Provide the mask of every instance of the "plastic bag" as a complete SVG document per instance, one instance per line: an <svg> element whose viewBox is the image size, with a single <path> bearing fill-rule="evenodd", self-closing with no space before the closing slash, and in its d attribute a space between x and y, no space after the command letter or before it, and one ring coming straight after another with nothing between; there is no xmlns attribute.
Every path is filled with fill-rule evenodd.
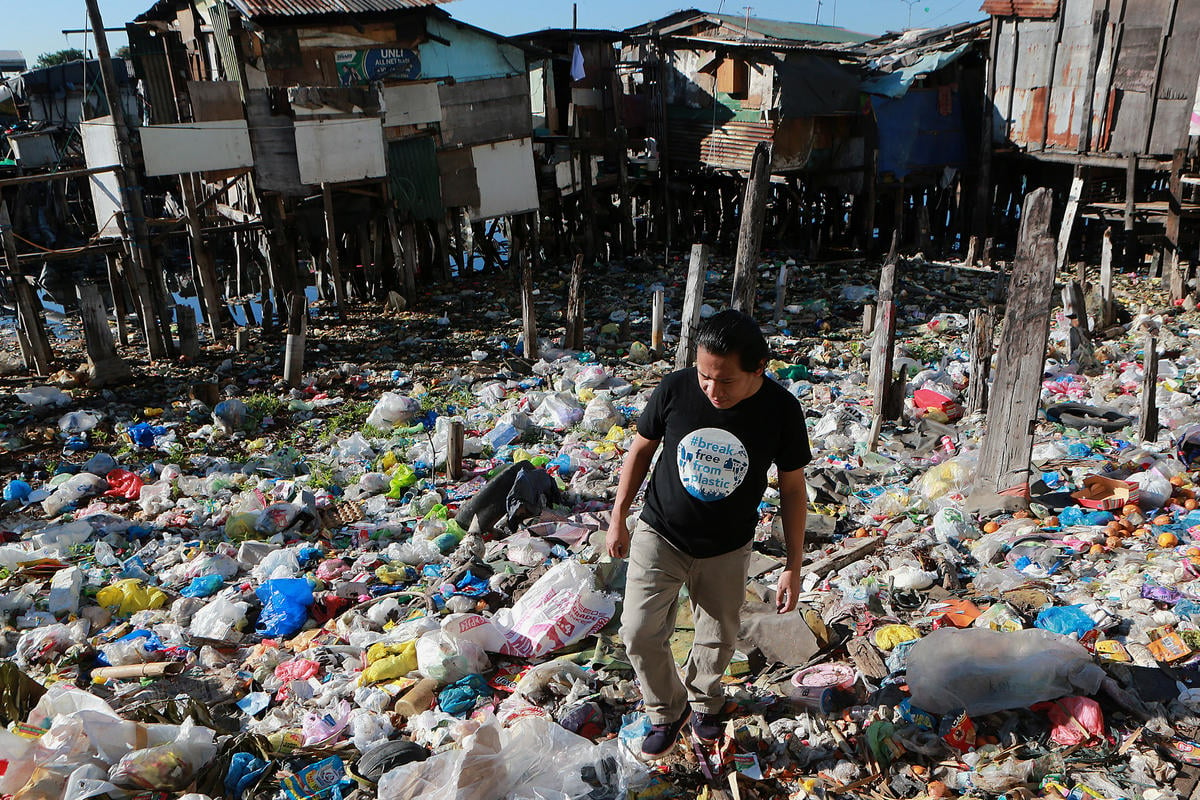
<svg viewBox="0 0 1200 800"><path fill-rule="evenodd" d="M489 659L481 647L473 642L465 639L455 639L441 629L423 635L417 642L416 649L418 668L422 675L433 679L444 685L460 680L470 674L483 672L489 665Z"/></svg>
<svg viewBox="0 0 1200 800"><path fill-rule="evenodd" d="M539 406L534 411L531 416L531 421L538 426L554 429L564 429L581 421L585 413L574 397L568 393L547 393Z"/></svg>
<svg viewBox="0 0 1200 800"><path fill-rule="evenodd" d="M500 609L493 617L493 622L504 636L505 642L501 652L524 657L540 657L573 643L604 628L615 612L615 603L612 597L594 588L594 576L589 568L574 560L565 560L552 567L510 608Z"/></svg>
<svg viewBox="0 0 1200 800"><path fill-rule="evenodd" d="M947 627L936 630L913 645L908 655L907 676L914 705L939 715L963 707L969 715L986 714L1006 709L1025 708L1037 702L1074 694L1095 695L1105 677L1104 669L1092 663L1090 654L1080 645L1067 637L1040 629L1028 629L1007 633L975 628L961 629Z"/></svg>
<svg viewBox="0 0 1200 800"><path fill-rule="evenodd" d="M1047 712L1052 724L1050 738L1061 746L1070 746L1105 738L1105 729L1103 713L1098 703L1090 698L1072 696L1034 705L1031 710Z"/></svg>
<svg viewBox="0 0 1200 800"><path fill-rule="evenodd" d="M106 474L106 479L110 488L104 492L104 496L123 498L129 500L138 500L143 486L143 480L137 475L127 470L121 469L114 469Z"/></svg>
<svg viewBox="0 0 1200 800"><path fill-rule="evenodd" d="M109 780L118 786L160 790L177 790L185 788L197 773L212 760L216 753L213 730L196 725L189 717L183 723L175 740L169 744L134 751L121 759L109 772Z"/></svg>
<svg viewBox="0 0 1200 800"><path fill-rule="evenodd" d="M219 403L212 409L212 418L214 423L226 433L232 433L241 430L246 427L249 414L249 410L243 401L233 398Z"/></svg>
<svg viewBox="0 0 1200 800"><path fill-rule="evenodd" d="M598 433L606 432L615 425L620 424L623 420L610 399L601 393L589 401L584 411L582 419L582 425L584 429Z"/></svg>
<svg viewBox="0 0 1200 800"><path fill-rule="evenodd" d="M256 595L263 604L256 629L260 635L268 637L286 637L294 635L303 627L308 618L308 609L313 603L312 587L306 579L298 578L278 578L265 581L256 591Z"/></svg>
<svg viewBox="0 0 1200 800"><path fill-rule="evenodd" d="M366 424L385 430L389 430L397 425L406 423L420 412L420 403L413 398L391 392L385 392L380 398L366 419Z"/></svg>
<svg viewBox="0 0 1200 800"><path fill-rule="evenodd" d="M249 604L243 601L231 601L226 598L218 597L207 604L193 615L190 624L190 631L194 636L215 640L228 640L234 637L235 633L245 622Z"/></svg>
<svg viewBox="0 0 1200 800"><path fill-rule="evenodd" d="M1035 627L1066 636L1077 638L1081 637L1096 627L1095 623L1079 605L1053 606L1040 611L1034 623Z"/></svg>
<svg viewBox="0 0 1200 800"><path fill-rule="evenodd" d="M127 616L142 610L162 608L168 597L159 589L146 585L139 579L131 578L116 582L100 590L95 597L99 605L107 607L116 607L118 615Z"/></svg>

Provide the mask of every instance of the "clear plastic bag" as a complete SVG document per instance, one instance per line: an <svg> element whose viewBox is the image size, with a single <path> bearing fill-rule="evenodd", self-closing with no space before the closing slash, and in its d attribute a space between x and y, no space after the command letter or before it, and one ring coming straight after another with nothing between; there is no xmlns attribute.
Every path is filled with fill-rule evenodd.
<svg viewBox="0 0 1200 800"><path fill-rule="evenodd" d="M197 773L211 761L216 753L213 730L196 725L190 718L184 721L175 740L171 743L134 751L123 757L109 772L109 780L118 786L160 790L177 790L185 788Z"/></svg>
<svg viewBox="0 0 1200 800"><path fill-rule="evenodd" d="M417 652L418 668L422 675L433 679L443 685L452 683L474 673L480 673L487 669L490 663L484 650L477 644L464 638L455 638L441 629L423 635L417 642Z"/></svg>

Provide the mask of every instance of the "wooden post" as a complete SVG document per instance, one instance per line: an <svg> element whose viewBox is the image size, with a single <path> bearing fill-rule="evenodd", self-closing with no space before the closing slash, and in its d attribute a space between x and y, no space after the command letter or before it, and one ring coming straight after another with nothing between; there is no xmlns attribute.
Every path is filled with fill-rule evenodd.
<svg viewBox="0 0 1200 800"><path fill-rule="evenodd" d="M898 220L895 230L893 230L888 252L884 263L895 263L898 257L898 252L900 241L901 232Z"/></svg>
<svg viewBox="0 0 1200 800"><path fill-rule="evenodd" d="M1085 181L1085 168L1080 165L1075 165L1066 208L1060 229L1057 245L1057 256L1056 265L1057 269L1062 270L1067 266L1068 253L1070 240L1081 200Z"/></svg>
<svg viewBox="0 0 1200 800"><path fill-rule="evenodd" d="M691 364L696 356L695 333L700 320L700 312L703 299L704 282L708 259L708 246L701 244L694 244L691 249L691 253L683 307L681 314L681 330L675 357L675 369L682 369Z"/></svg>
<svg viewBox="0 0 1200 800"><path fill-rule="evenodd" d="M161 272L157 272L151 277L150 247L140 182L135 176L124 109L113 70L104 26L97 0L85 0L94 37L106 99L114 125L118 160L121 166L116 170L122 210L120 220L129 252L127 272L146 339L148 354L151 361L168 356L172 348L166 302L162 292Z"/></svg>
<svg viewBox="0 0 1200 800"><path fill-rule="evenodd" d="M118 255L113 252L106 255L108 281L114 304L114 314L117 326L117 341L122 346L129 346L129 336L127 320L128 313L125 301L125 283L117 263Z"/></svg>
<svg viewBox="0 0 1200 800"><path fill-rule="evenodd" d="M888 406L893 384L892 372L894 357L896 314L896 305L893 299L896 264L894 260L890 260L882 267L876 307L876 323L871 347L869 381L873 402L873 423L868 443L868 450L874 451L878 444L880 428Z"/></svg>
<svg viewBox="0 0 1200 800"><path fill-rule="evenodd" d="M1181 211L1184 198L1182 188L1182 175L1187 154L1187 149L1175 149L1173 156L1169 181L1169 193L1167 215L1165 226L1165 236L1167 244L1167 258L1165 267L1169 278L1170 297L1173 301L1182 299L1188 294L1190 281L1193 276L1191 268L1185 265L1180 249Z"/></svg>
<svg viewBox="0 0 1200 800"><path fill-rule="evenodd" d="M781 320L786 300L786 295L789 278L790 267L788 263L784 263L780 267L776 282L775 309L774 307L773 321L777 326Z"/></svg>
<svg viewBox="0 0 1200 800"><path fill-rule="evenodd" d="M1158 363L1157 346L1157 337L1149 334L1144 341L1143 369L1144 373L1142 388L1141 417L1139 431L1140 440L1144 442L1153 442L1157 440L1160 428L1159 423L1157 396Z"/></svg>
<svg viewBox="0 0 1200 800"><path fill-rule="evenodd" d="M461 420L451 420L448 433L446 466L448 478L454 481L462 480L463 472L463 459L465 439L465 426Z"/></svg>
<svg viewBox="0 0 1200 800"><path fill-rule="evenodd" d="M321 183L327 243L327 260L329 265L334 286L334 299L335 313L339 316L343 314L345 286L341 273L339 252L335 221L331 187L329 183Z"/></svg>
<svg viewBox="0 0 1200 800"><path fill-rule="evenodd" d="M583 349L583 340L585 309L585 301L583 283L583 274L584 254L578 253L573 261L570 275L566 310L564 340L564 347L568 349L579 350Z"/></svg>
<svg viewBox="0 0 1200 800"><path fill-rule="evenodd" d="M36 294L21 270L15 238L6 202L0 197L0 239L3 246L8 276L12 282L14 300L17 310L17 329L18 341L25 366L39 375L49 375L53 356L41 313L40 304Z"/></svg>
<svg viewBox="0 0 1200 800"><path fill-rule="evenodd" d="M874 331L875 327L876 305L872 303L864 303L863 307L862 330L863 336L870 336Z"/></svg>
<svg viewBox="0 0 1200 800"><path fill-rule="evenodd" d="M445 215L435 221L435 231L437 240L436 255L437 262L436 273L444 283L449 283L451 279L450 258L450 245L449 228Z"/></svg>
<svg viewBox="0 0 1200 800"><path fill-rule="evenodd" d="M994 247L994 237L985 237L982 258L982 266L989 269L994 267L993 255Z"/></svg>
<svg viewBox="0 0 1200 800"><path fill-rule="evenodd" d="M654 290L652 297L652 319L651 348L656 359L663 356L665 309L665 289L659 288Z"/></svg>
<svg viewBox="0 0 1200 800"><path fill-rule="evenodd" d="M1132 272L1137 271L1141 265L1135 262L1135 255L1138 251L1134 239L1134 222L1137 170L1137 153L1129 153L1127 156L1124 213L1125 248L1124 255L1125 269Z"/></svg>
<svg viewBox="0 0 1200 800"><path fill-rule="evenodd" d="M1112 228L1106 227L1103 234L1100 267L1100 278L1101 317L1099 326L1102 331L1109 327L1114 322L1114 303L1112 287L1112 261L1113 257L1112 234Z"/></svg>
<svg viewBox="0 0 1200 800"><path fill-rule="evenodd" d="M967 253L963 263L967 266L974 267L978 258L978 254L980 243L980 237L977 235L970 235Z"/></svg>
<svg viewBox="0 0 1200 800"><path fill-rule="evenodd" d="M202 228L197 207L196 195L192 174L181 174L179 178L181 193L185 209L187 226L192 243L192 252L200 287L200 296L204 313L213 341L219 341L222 336L221 308L215 268L211 252L203 239Z"/></svg>
<svg viewBox="0 0 1200 800"><path fill-rule="evenodd" d="M969 381L967 389L967 400L966 411L971 414L986 412L988 401L988 383L991 367L993 327L993 318L991 312L974 308L970 313L968 338L969 348Z"/></svg>
<svg viewBox="0 0 1200 800"><path fill-rule="evenodd" d="M1049 231L1052 200L1052 190L1041 188L1028 194L1025 199L1015 261L1011 275L994 385L1005 388L989 397L988 429L982 447L974 485L974 492L986 494L1028 484L1035 421L1037 416L1055 274L1056 241Z"/></svg>
<svg viewBox="0 0 1200 800"><path fill-rule="evenodd" d="M513 231L511 239L511 253L510 260L515 259L519 263L523 330L522 336L524 344L523 354L526 359L535 360L539 357L538 335L535 312L532 258L526 253L525 230Z"/></svg>
<svg viewBox="0 0 1200 800"><path fill-rule="evenodd" d="M1091 331L1085 302L1083 289L1077 281L1069 281L1062 289L1063 306L1065 314L1069 317L1074 317L1075 323L1083 335L1090 337Z"/></svg>
<svg viewBox="0 0 1200 800"><path fill-rule="evenodd" d="M79 303L85 344L89 365L89 385L97 387L110 385L130 380L131 374L129 366L117 353L111 330L108 326L106 308L102 297L97 287L91 284L76 284L76 293Z"/></svg>
<svg viewBox="0 0 1200 800"><path fill-rule="evenodd" d="M304 372L304 358L307 316L307 302L304 295L297 292L287 298L288 318L287 335L285 344L284 377L285 383L292 388L300 387Z"/></svg>
<svg viewBox="0 0 1200 800"><path fill-rule="evenodd" d="M742 207L733 281L732 308L754 316L757 284L757 262L760 256L760 244L771 171L772 149L770 143L760 142L755 149Z"/></svg>
<svg viewBox="0 0 1200 800"><path fill-rule="evenodd" d="M237 327L234 332L235 334L235 341L234 346L236 352L247 352L250 348L250 331L248 327Z"/></svg>
<svg viewBox="0 0 1200 800"><path fill-rule="evenodd" d="M179 304L175 306L176 321L178 330L180 355L194 361L199 357L200 349L195 310L189 305Z"/></svg>
<svg viewBox="0 0 1200 800"><path fill-rule="evenodd" d="M990 22L989 55L986 64L986 73L984 90L980 99L981 106L980 112L979 170L977 178L976 196L973 210L972 231L976 236L985 237L988 233L994 187L991 182L995 111L994 103L996 76L996 65L999 40L1000 17L993 16ZM1016 54L1014 50L1013 60L1015 64Z"/></svg>

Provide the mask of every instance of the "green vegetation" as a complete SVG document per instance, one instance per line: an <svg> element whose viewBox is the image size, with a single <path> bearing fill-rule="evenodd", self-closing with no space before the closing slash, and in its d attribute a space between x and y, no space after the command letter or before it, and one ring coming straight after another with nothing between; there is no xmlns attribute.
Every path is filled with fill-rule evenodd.
<svg viewBox="0 0 1200 800"><path fill-rule="evenodd" d="M62 50L45 53L39 55L34 65L37 68L41 68L55 66L87 58L81 49L75 48L68 48Z"/></svg>
<svg viewBox="0 0 1200 800"><path fill-rule="evenodd" d="M245 398L244 402L250 413L254 417L256 424L260 424L267 417L277 417L287 411L287 401L275 395L263 392L256 392Z"/></svg>

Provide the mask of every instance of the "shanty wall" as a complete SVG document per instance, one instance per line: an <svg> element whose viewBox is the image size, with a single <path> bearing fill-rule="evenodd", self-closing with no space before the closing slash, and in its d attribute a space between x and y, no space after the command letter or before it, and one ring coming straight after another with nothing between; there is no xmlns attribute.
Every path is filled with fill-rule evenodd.
<svg viewBox="0 0 1200 800"><path fill-rule="evenodd" d="M999 122L997 139L1005 138L1028 150L1121 154L1133 153L1169 156L1174 149L1186 145L1190 115L1195 102L1200 63L1200 4L1181 0L1063 0L1044 18L997 16L994 105Z"/></svg>

